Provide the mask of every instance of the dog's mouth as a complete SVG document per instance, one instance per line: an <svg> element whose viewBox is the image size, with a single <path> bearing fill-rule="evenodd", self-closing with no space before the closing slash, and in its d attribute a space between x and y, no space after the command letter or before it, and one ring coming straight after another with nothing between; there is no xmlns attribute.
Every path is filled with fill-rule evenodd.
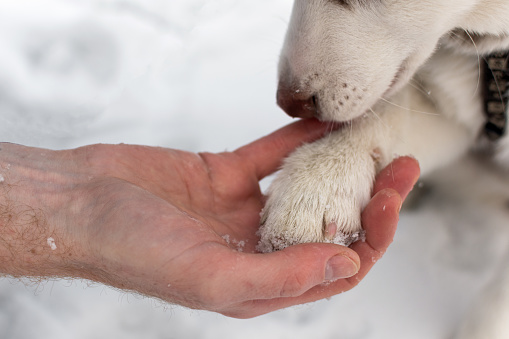
<svg viewBox="0 0 509 339"><path fill-rule="evenodd" d="M300 87L292 84L287 84L284 80L285 76L279 82L277 93L277 103L288 115L298 118L315 118L323 122L332 122L348 124L355 123L355 120L369 114L369 104L373 105L381 99L386 99L392 95L402 87L408 81L409 67L409 61L410 57L404 59L395 71L394 75L385 89L382 86L382 91L377 95L374 93L366 98L364 91L369 93L369 89L360 89L359 85L353 84L343 83L339 89L332 87L335 90L327 92L323 90L311 89L309 85Z"/></svg>

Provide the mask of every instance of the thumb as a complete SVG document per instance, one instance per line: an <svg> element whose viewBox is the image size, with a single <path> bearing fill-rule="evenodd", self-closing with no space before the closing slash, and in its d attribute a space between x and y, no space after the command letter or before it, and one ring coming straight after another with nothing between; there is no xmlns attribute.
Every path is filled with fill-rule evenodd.
<svg viewBox="0 0 509 339"><path fill-rule="evenodd" d="M284 297L298 297L317 285L352 276L358 272L360 267L360 260L358 254L351 249L331 244L314 244L303 244L289 247L281 251L265 254L248 254L242 261L242 267L237 272L244 282L241 289L237 292L244 296L244 300L269 299Z"/></svg>
<svg viewBox="0 0 509 339"><path fill-rule="evenodd" d="M335 129L339 128L339 125L328 123L323 123L315 119L300 120L284 127L266 136L240 148L233 152L254 165L256 174L259 180L276 171L281 165L282 159L286 157L299 146L306 142L311 142L321 137L326 133L331 132Z"/></svg>

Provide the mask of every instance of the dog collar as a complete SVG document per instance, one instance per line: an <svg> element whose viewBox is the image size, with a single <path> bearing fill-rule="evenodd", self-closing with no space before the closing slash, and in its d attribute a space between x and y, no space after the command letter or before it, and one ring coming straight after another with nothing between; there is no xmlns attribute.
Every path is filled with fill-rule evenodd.
<svg viewBox="0 0 509 339"><path fill-rule="evenodd" d="M484 57L484 67L483 71L484 77L484 104L486 120L483 133L491 142L497 141L506 133L507 125L507 108L509 101L509 51L503 51L494 53Z"/></svg>

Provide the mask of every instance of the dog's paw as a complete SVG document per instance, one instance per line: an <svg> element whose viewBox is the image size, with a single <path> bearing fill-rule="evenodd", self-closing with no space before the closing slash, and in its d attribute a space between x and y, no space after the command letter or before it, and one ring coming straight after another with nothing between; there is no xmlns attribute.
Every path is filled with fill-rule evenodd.
<svg viewBox="0 0 509 339"><path fill-rule="evenodd" d="M370 199L375 172L374 159L369 153L356 154L355 150L346 150L338 155L335 151L322 147L318 144L310 144L300 148L287 159L282 169L269 188L269 197L261 214L260 241L257 248L261 252L272 252L295 244L315 242L328 242L347 246L363 237L361 222L361 212Z"/></svg>

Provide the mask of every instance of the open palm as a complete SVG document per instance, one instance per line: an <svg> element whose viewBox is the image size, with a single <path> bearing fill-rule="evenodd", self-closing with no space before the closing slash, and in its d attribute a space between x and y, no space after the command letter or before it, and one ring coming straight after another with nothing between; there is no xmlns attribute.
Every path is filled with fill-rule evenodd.
<svg viewBox="0 0 509 339"><path fill-rule="evenodd" d="M331 296L352 288L364 277L376 260L380 258L391 242L396 228L401 202L417 179L419 170L415 159L400 158L379 175L375 187L375 195L363 213L363 224L367 234L365 242L359 242L348 248L332 244L304 244L290 247L278 252L266 254L256 253L260 212L264 204L264 197L260 190L259 180L276 171L284 157L304 142L313 141L327 132L327 127L313 120L297 122L235 151L216 154L206 153L197 154L169 149L127 145L93 145L73 150L50 153L28 148L4 147L4 153L11 149L17 158L8 159L12 164L11 179L22 183L9 193L12 197L44 212L46 221L54 228L51 235L57 239L58 247L50 256L67 255L62 244L72 244L63 265L67 271L53 274L90 279L192 308L208 310L239 318L253 317L278 309ZM36 186L38 191L49 192L50 199L40 199L41 193L21 196L24 189L33 191ZM36 168L36 175L15 178L24 168ZM26 159L36 162L38 166L27 166Z"/></svg>

